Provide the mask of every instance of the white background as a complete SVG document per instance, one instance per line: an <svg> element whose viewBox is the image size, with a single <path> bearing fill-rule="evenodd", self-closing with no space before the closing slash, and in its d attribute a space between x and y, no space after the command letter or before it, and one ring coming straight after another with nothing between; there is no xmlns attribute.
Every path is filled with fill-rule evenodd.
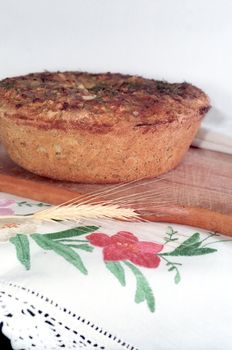
<svg viewBox="0 0 232 350"><path fill-rule="evenodd" d="M219 122L226 118L232 128L232 9L232 2L228 0L78 0L42 0L38 1L30 0L0 0L0 78L42 70L69 70L108 71L140 74L148 77L164 79L170 81L186 81L194 83L207 92L211 99L213 107L211 114Z"/></svg>

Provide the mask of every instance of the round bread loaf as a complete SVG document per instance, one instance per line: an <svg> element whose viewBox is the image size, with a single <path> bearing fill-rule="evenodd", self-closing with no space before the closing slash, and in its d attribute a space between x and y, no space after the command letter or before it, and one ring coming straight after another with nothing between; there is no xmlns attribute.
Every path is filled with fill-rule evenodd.
<svg viewBox="0 0 232 350"><path fill-rule="evenodd" d="M92 74L80 72L43 72L12 78L3 79L0 83L0 137L13 161L31 172L51 178L86 183L110 183L125 182L137 179L156 176L166 172L177 166L189 147L199 126L201 120L209 108L208 96L199 89L185 82L172 84L165 82L134 76L108 73L104 74Z"/></svg>

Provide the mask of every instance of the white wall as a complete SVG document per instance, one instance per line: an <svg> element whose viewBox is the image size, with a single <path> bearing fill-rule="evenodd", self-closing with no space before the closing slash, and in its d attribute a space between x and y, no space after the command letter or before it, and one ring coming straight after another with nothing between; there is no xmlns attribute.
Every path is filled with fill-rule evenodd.
<svg viewBox="0 0 232 350"><path fill-rule="evenodd" d="M189 81L201 87L210 95L214 109L212 113L220 118L232 118L232 1L228 0L52 0L0 0L0 78L36 71L47 70L67 70L116 71L139 74L149 77L160 78L172 81Z"/></svg>

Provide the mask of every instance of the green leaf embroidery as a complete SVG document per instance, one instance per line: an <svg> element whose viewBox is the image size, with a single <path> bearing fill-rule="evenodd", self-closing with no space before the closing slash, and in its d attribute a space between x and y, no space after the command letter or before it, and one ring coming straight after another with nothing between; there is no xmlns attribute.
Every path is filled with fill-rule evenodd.
<svg viewBox="0 0 232 350"><path fill-rule="evenodd" d="M18 234L14 237L10 238L10 242L15 245L17 257L19 261L23 264L27 271L28 270L30 269L30 252L29 241L27 236L22 234Z"/></svg>
<svg viewBox="0 0 232 350"><path fill-rule="evenodd" d="M200 247L203 241L206 241L204 240L200 241L200 234L198 233L194 233L194 234L177 247L174 251L170 252L164 253L159 254L160 257L165 256L193 256L209 254L217 251L217 249Z"/></svg>
<svg viewBox="0 0 232 350"><path fill-rule="evenodd" d="M79 255L71 248L56 241L51 240L47 235L38 234L35 234L31 235L32 239L42 248L48 250L52 250L63 257L63 258L69 262L77 268L84 274L88 273Z"/></svg>
<svg viewBox="0 0 232 350"><path fill-rule="evenodd" d="M194 234L179 245L175 250L175 252L182 252L188 251L188 250L191 246L191 249L199 247L201 243L200 241L200 237L199 233L194 233Z"/></svg>
<svg viewBox="0 0 232 350"><path fill-rule="evenodd" d="M189 252L188 256L192 256L203 255L212 253L217 252L217 249L211 248L199 248L197 249L196 249L192 251Z"/></svg>
<svg viewBox="0 0 232 350"><path fill-rule="evenodd" d="M107 261L105 264L108 270L115 276L122 286L124 286L126 285L125 278L125 274L124 270L122 266L119 262Z"/></svg>
<svg viewBox="0 0 232 350"><path fill-rule="evenodd" d="M180 274L178 269L176 269L176 274L174 278L175 284L178 284L180 282L181 278Z"/></svg>
<svg viewBox="0 0 232 350"><path fill-rule="evenodd" d="M124 265L125 263L131 270L136 278L137 285L135 297L135 302L138 303L142 302L146 300L148 307L151 312L155 312L155 301L154 297L153 292L148 282L144 276L136 266L127 261L124 261Z"/></svg>
<svg viewBox="0 0 232 350"><path fill-rule="evenodd" d="M59 242L63 242L61 243L65 242L70 243L68 242L73 242L77 243L81 242L84 243L82 242L86 243L90 243L89 242L88 240L84 240L83 238L83 240L79 239L72 239L66 238L68 239L59 239Z"/></svg>
<svg viewBox="0 0 232 350"><path fill-rule="evenodd" d="M91 246L87 244L68 244L67 246L69 247L76 248L86 251L91 252L94 250L94 247ZM60 241L59 242L60 244Z"/></svg>
<svg viewBox="0 0 232 350"><path fill-rule="evenodd" d="M217 249L209 248L198 248L198 246L202 243L200 242L199 242L200 244L193 245L189 247L186 247L181 249L177 248L174 251L170 252L158 254L161 256L193 256L209 254L217 251Z"/></svg>
<svg viewBox="0 0 232 350"><path fill-rule="evenodd" d="M191 256L207 254L214 252L216 250L210 249L204 250L204 248L199 248L202 242L200 241L200 237L199 233L194 233L194 234L177 247L174 251L165 253L161 253L160 256Z"/></svg>
<svg viewBox="0 0 232 350"><path fill-rule="evenodd" d="M200 235L197 231L197 233L195 233L183 242L179 247L186 246L184 247L189 246L195 244L195 243L200 241Z"/></svg>
<svg viewBox="0 0 232 350"><path fill-rule="evenodd" d="M45 234L42 236L45 236L51 239L59 239L66 238L83 235L97 230L100 227L96 226L81 226L79 227L63 231L52 233Z"/></svg>

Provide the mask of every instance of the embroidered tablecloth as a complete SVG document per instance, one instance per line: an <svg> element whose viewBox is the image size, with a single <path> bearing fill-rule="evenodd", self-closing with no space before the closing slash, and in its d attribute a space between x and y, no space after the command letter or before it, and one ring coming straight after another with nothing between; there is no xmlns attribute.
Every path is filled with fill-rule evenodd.
<svg viewBox="0 0 232 350"><path fill-rule="evenodd" d="M3 332L11 341L13 349L67 349L148 350L193 349L228 350L232 348L232 271L232 239L214 233L184 226L155 223L133 223L109 221L83 221L76 223L19 223L9 220L1 224L0 233L1 240L0 247L1 264L0 269L0 322L3 322ZM24 214L47 208L45 204L0 193L0 211L1 215Z"/></svg>

